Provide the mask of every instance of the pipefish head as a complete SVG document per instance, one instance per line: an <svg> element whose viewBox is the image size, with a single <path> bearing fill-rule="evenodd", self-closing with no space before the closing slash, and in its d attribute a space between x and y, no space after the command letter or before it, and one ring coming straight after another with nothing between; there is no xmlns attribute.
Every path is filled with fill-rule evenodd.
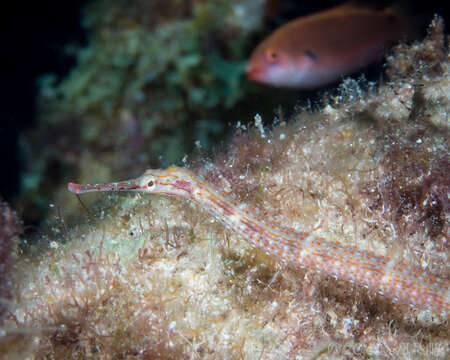
<svg viewBox="0 0 450 360"><path fill-rule="evenodd" d="M68 190L76 194L81 194L89 192L114 192L131 191L138 192L162 194L187 197L191 196L195 183L194 175L188 170L175 167L170 167L166 169L150 169L145 171L144 174L137 178L118 182L93 184L86 184L68 183Z"/></svg>

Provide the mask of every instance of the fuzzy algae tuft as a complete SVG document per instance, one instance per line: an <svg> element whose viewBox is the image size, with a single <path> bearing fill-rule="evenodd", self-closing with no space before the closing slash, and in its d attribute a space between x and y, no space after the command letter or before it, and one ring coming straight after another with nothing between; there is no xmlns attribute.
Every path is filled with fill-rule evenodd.
<svg viewBox="0 0 450 360"><path fill-rule="evenodd" d="M161 196L116 195L108 198L111 204L70 230L63 244L59 242L38 261L22 259L21 268L14 277L18 287L1 337L3 353L42 358L117 358L122 359L181 358L204 359L353 358L448 359L448 323L439 316L393 304L373 292L290 266L286 266L252 248L195 206L180 200ZM443 278L450 276L448 242L449 126L448 117L450 64L447 50L440 38L441 21L436 17L427 39L410 47L401 46L389 60L389 72L399 74L399 61L415 70L397 76L376 88L348 80L343 83L340 94L315 112L300 110L289 123L282 122L261 136L261 127L237 132L227 151L216 155L214 161L199 161L196 167L204 178L235 198L254 206L274 220L298 230L312 230L331 239L394 258ZM110 246L137 240L140 248L134 253ZM55 233L52 240L62 239Z"/></svg>

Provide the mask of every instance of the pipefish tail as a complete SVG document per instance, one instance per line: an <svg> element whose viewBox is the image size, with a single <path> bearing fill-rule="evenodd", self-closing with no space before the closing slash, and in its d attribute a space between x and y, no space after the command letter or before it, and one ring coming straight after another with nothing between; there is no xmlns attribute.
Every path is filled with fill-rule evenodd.
<svg viewBox="0 0 450 360"><path fill-rule="evenodd" d="M223 195L215 186L209 184L188 169L170 167L166 169L148 170L141 176L135 179L119 182L100 184L82 184L68 183L68 190L74 193L132 191L181 197L192 201L208 212L225 226L252 245L261 249L269 255L278 257L284 262L290 262L302 268L309 269L365 287L396 303L401 303L442 315L448 319L450 315L450 298L449 281L429 274L419 269L410 267L392 259L347 246L315 236L310 233L284 229L278 225L264 220L254 212Z"/></svg>

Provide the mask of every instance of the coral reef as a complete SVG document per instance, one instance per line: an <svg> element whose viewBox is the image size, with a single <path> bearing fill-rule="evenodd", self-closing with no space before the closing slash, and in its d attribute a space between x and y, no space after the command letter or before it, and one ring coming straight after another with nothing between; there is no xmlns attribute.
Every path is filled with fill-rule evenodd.
<svg viewBox="0 0 450 360"><path fill-rule="evenodd" d="M87 206L78 226L50 238L48 247L39 258L24 256L14 280L20 284L0 339L1 352L11 357L124 359L181 358L204 359L231 358L267 359L348 358L444 359L450 357L448 321L434 314L393 303L372 291L282 263L251 247L197 207L182 200L160 196L122 195L103 196L104 204L93 212ZM387 68L392 80L377 87L348 79L343 82L339 95L327 101L319 111L300 110L288 124L280 118L271 130L256 126L248 130L238 129L227 151L217 154L213 162L202 159L190 163L205 179L236 199L252 205L276 221L300 231L304 230L366 250L397 259L442 278L449 278L449 140L448 110L450 106L449 86L450 58L442 37L442 22L436 17L427 39L410 47L400 46L389 59ZM102 175L103 181L115 180Z"/></svg>

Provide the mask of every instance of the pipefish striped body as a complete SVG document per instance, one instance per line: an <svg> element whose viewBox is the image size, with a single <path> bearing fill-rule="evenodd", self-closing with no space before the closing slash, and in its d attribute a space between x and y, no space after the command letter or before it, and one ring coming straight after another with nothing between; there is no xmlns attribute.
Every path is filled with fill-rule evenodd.
<svg viewBox="0 0 450 360"><path fill-rule="evenodd" d="M450 315L450 281L429 274L418 268L413 268L392 259L321 238L306 232L299 232L282 228L279 224L266 221L260 217L253 211L226 197L215 187L209 184L189 170L171 166L168 169L146 170L142 176L131 180L102 184L81 184L69 183L68 188L72 193L133 191L181 197L192 201L208 212L229 229L237 234L253 246L261 249L269 255L278 257L284 262L290 262L302 268L309 269L342 280L357 284L377 293L393 302L406 304L419 309L428 310L449 319Z"/></svg>

